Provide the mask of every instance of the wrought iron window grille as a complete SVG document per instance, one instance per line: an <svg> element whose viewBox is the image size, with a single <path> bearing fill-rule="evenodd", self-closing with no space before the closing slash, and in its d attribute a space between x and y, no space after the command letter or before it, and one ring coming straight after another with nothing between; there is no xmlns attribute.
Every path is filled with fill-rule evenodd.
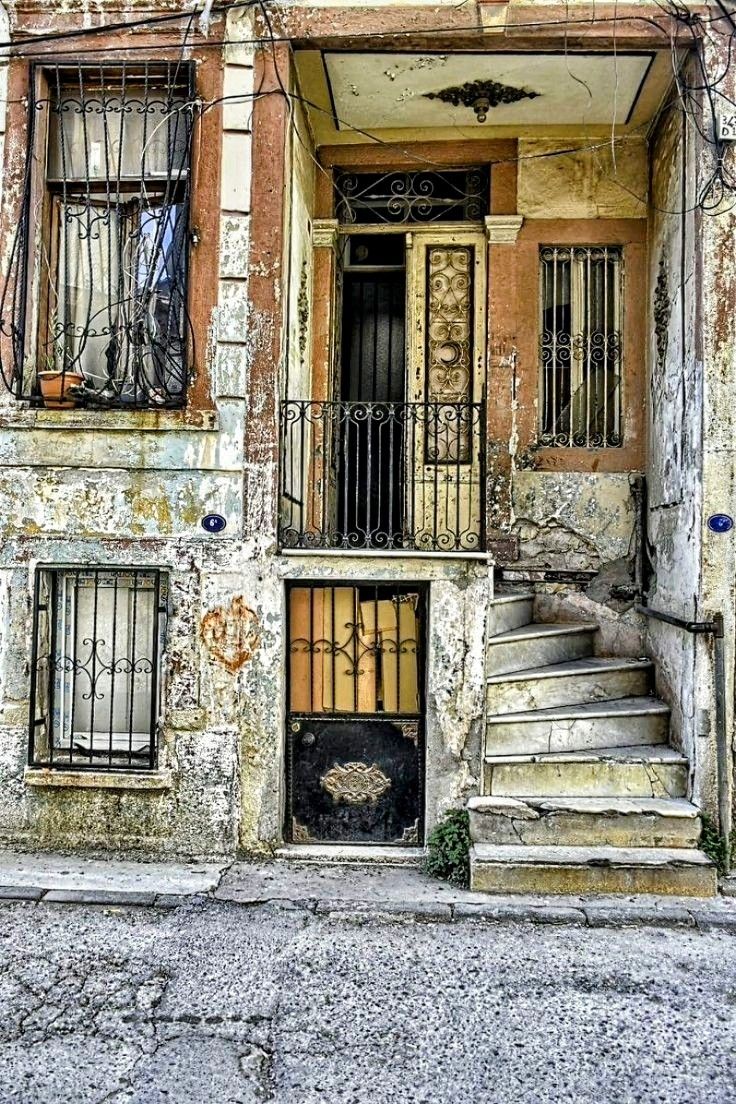
<svg viewBox="0 0 736 1104"><path fill-rule="evenodd" d="M0 300L1 370L6 385L15 397L54 406L143 407L178 407L185 403L192 346L191 325L187 310L191 146L196 112L192 67L180 63L116 65L45 65L32 68L29 144L22 214L14 240Z"/></svg>
<svg viewBox="0 0 736 1104"><path fill-rule="evenodd" d="M436 171L348 172L335 173L336 218L343 224L383 223L394 224L446 222L451 221L480 222L489 211L489 173L487 167Z"/></svg>
<svg viewBox="0 0 736 1104"><path fill-rule="evenodd" d="M161 659L165 636L168 597L166 576L158 570L132 568L42 567L37 574L34 601L29 762L34 767L89 770L153 769L157 764L157 736L161 695Z"/></svg>
<svg viewBox="0 0 736 1104"><path fill-rule="evenodd" d="M622 443L622 423L621 406L622 378L623 257L621 248L606 246L544 246L540 252L541 285L540 398L540 443L547 447L619 447Z"/></svg>

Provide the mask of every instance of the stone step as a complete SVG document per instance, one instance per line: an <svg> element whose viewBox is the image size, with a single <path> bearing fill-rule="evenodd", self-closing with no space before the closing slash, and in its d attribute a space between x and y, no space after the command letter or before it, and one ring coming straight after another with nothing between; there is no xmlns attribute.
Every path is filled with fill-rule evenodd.
<svg viewBox="0 0 736 1104"><path fill-rule="evenodd" d="M592 657L574 660L488 678L487 696L488 712L498 714L646 695L651 685L652 664L650 660L641 659Z"/></svg>
<svg viewBox="0 0 736 1104"><path fill-rule="evenodd" d="M591 752L558 753L538 756L527 755L485 756L483 791L488 795L524 797L530 796L561 797L683 797L687 795L688 761L677 751L665 745L633 748L606 748Z"/></svg>
<svg viewBox="0 0 736 1104"><path fill-rule="evenodd" d="M534 592L521 592L516 594L498 595L489 602L489 635L497 635L530 624L533 619Z"/></svg>
<svg viewBox="0 0 736 1104"><path fill-rule="evenodd" d="M513 754L541 754L570 751L581 751L603 748L661 744L667 742L669 707L654 697L632 697L618 700L557 707L488 717L486 729L486 752L490 755Z"/></svg>
<svg viewBox="0 0 736 1104"><path fill-rule="evenodd" d="M534 623L489 637L487 652L487 674L499 675L593 655L593 637L598 627L595 623L582 622L578 623Z"/></svg>
<svg viewBox="0 0 736 1104"><path fill-rule="evenodd" d="M470 850L471 890L495 893L551 894L648 894L711 897L717 893L716 867L701 851L687 848L644 848L496 845L477 843Z"/></svg>
<svg viewBox="0 0 736 1104"><path fill-rule="evenodd" d="M641 798L551 797L534 796L519 798L490 796L473 798L468 801L472 842L493 844L640 847L697 848L700 837L701 823L698 808L684 799Z"/></svg>

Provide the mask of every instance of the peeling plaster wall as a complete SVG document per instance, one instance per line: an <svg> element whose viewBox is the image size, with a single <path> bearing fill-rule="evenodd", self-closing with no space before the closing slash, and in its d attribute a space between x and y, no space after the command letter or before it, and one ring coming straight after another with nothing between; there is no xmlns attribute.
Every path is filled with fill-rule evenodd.
<svg viewBox="0 0 736 1104"><path fill-rule="evenodd" d="M288 242L289 254L289 308L287 319L286 380L284 394L289 398L307 399L311 397L311 332L312 266L311 223L314 207L316 160L306 114L301 104L294 105L294 128L292 132L291 151L292 156Z"/></svg>
<svg viewBox="0 0 736 1104"><path fill-rule="evenodd" d="M512 526L519 539L519 568L558 570L598 570L606 564L630 556L633 550L635 518L628 473L537 471L528 457L516 455L517 443L512 436ZM615 158L609 144L597 140L593 149L581 148L559 155L557 151L592 145L582 140L519 140L518 211L528 220L539 219L646 218L648 186L648 150L645 140L638 136L617 144Z"/></svg>
<svg viewBox="0 0 736 1104"><path fill-rule="evenodd" d="M728 777L724 781L733 808L734 784L734 754L736 731L734 670L736 665L736 551L734 531L724 535L711 532L706 523L711 513L726 513L736 517L736 404L734 400L734 381L736 377L736 261L734 254L736 226L732 195L728 195L715 214L703 216L700 222L702 295L699 361L703 364L702 415L703 450L702 514L697 520L701 547L701 610L708 616L720 611L724 619L724 718ZM736 95L736 73L725 42L705 45L705 61L708 69L725 75L719 91L731 101ZM697 678L703 709L712 704L713 668L712 645L708 643L701 648ZM713 169L713 151L699 147L696 152L699 182L707 181ZM695 780L705 789L714 752L712 735L708 743L709 761ZM724 153L729 173L733 179L736 152L731 145ZM707 104L703 126L708 126Z"/></svg>
<svg viewBox="0 0 736 1104"><path fill-rule="evenodd" d="M679 115L675 112L664 115L655 133L652 148L650 243L650 410L647 531L652 565L648 602L654 608L688 619L698 619L701 612L700 592L702 441L702 357L697 338L697 258L695 244L699 226L694 214L682 214L692 203L695 184L695 163L690 134L684 135ZM712 771L708 741L697 739L698 707L709 707L708 678L704 683L699 654L707 645L691 635L652 620L648 625L648 647L657 664L657 690L672 708L672 737L683 747L695 769L695 796L707 800L706 776Z"/></svg>
<svg viewBox="0 0 736 1104"><path fill-rule="evenodd" d="M570 472L562 473L521 470L514 473L513 484L514 527L520 542L520 565L532 569L571 570L596 570L606 563L628 556L631 550L635 520L628 473L605 474Z"/></svg>

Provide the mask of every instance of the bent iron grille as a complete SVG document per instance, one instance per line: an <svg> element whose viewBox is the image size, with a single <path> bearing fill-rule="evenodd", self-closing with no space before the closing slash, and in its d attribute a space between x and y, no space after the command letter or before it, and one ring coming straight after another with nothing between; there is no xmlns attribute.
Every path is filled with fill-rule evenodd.
<svg viewBox="0 0 736 1104"><path fill-rule="evenodd" d="M157 570L85 568L40 568L36 581L32 667L30 765L65 768L110 769L153 768L156 764L156 738L160 691L159 666L165 626L166 590L164 577Z"/></svg>
<svg viewBox="0 0 736 1104"><path fill-rule="evenodd" d="M189 172L194 110L192 73L185 64L115 66L46 66L33 69L30 138L23 216L18 227L0 307L0 325L6 339L2 367L4 380L16 397L39 400L43 383L55 378L66 405L157 407L177 406L184 403L191 343L186 298L190 187Z"/></svg>

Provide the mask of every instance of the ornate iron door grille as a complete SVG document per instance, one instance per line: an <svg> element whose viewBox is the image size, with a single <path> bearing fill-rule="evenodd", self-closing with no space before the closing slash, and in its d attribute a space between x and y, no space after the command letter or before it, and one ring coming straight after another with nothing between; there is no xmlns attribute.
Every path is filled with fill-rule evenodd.
<svg viewBox="0 0 736 1104"><path fill-rule="evenodd" d="M157 761L157 730L160 696L160 660L164 640L167 598L165 578L159 570L87 568L39 568L35 589L31 686L30 765L56 768L98 770L153 769Z"/></svg>
<svg viewBox="0 0 736 1104"><path fill-rule="evenodd" d="M551 246L541 249L541 411L540 444L557 447L619 447L622 443L621 414L622 321L622 250L617 247L587 247Z"/></svg>
<svg viewBox="0 0 736 1104"><path fill-rule="evenodd" d="M292 585L287 590L289 654L287 730L287 779L285 836L293 842L382 843L409 845L421 842L423 818L424 623L425 619L425 589L419 585L327 584Z"/></svg>

